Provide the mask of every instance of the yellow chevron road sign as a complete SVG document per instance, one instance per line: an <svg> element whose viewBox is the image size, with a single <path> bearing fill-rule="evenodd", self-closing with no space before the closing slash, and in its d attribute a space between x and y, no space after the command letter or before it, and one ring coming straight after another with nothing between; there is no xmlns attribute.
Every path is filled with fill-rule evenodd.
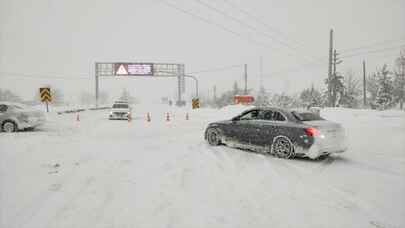
<svg viewBox="0 0 405 228"><path fill-rule="evenodd" d="M200 103L199 98L193 98L192 101L192 109L196 109L200 108Z"/></svg>
<svg viewBox="0 0 405 228"><path fill-rule="evenodd" d="M39 89L40 93L40 97L42 102L51 102L52 100L51 91L49 87L44 87L46 88L41 88Z"/></svg>

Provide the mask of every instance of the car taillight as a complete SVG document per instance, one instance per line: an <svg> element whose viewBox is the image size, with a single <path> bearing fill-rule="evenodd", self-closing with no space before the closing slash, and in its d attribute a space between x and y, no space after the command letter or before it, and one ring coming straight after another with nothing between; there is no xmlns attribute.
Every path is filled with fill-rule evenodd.
<svg viewBox="0 0 405 228"><path fill-rule="evenodd" d="M318 136L320 135L320 131L318 129L311 127L310 128L306 128L305 131L308 136Z"/></svg>

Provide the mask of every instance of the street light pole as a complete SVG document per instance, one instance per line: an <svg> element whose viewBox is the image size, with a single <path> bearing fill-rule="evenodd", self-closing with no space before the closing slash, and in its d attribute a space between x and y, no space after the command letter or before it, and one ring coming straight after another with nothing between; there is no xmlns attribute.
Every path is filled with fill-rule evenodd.
<svg viewBox="0 0 405 228"><path fill-rule="evenodd" d="M200 96L199 95L198 80L195 76L191 75L183 75L186 77L192 78L195 82L196 86L195 84L196 91L195 94L196 92L196 97Z"/></svg>

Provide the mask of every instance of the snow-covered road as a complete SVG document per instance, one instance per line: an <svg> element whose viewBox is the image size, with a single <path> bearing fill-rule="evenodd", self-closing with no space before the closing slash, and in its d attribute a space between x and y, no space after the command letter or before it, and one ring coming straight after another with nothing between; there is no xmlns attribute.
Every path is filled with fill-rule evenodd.
<svg viewBox="0 0 405 228"><path fill-rule="evenodd" d="M346 153L319 161L303 159L286 160L226 147L210 147L203 139L204 128L208 122L230 117L240 111L242 107L230 107L220 110L211 109L189 110L156 106L152 107L140 106L135 108L135 119L131 122L106 120L108 111L89 111L80 113L80 122L76 122L76 114L49 115L49 121L40 131L11 134L0 133L0 228L73 228L103 227L108 228L141 227L171 227L175 228L216 227L371 227L384 228L405 227L405 113L397 111L383 112L364 110L330 109L321 111L323 116L343 124L349 137L349 149ZM171 114L171 122L165 122L165 114L168 110ZM146 122L146 112L151 112L152 122ZM184 118L188 111L190 120Z"/></svg>

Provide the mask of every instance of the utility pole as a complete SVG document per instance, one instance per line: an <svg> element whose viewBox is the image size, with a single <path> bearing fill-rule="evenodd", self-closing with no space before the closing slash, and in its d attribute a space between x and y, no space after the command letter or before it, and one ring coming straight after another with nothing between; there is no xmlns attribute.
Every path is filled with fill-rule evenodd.
<svg viewBox="0 0 405 228"><path fill-rule="evenodd" d="M404 109L403 108L404 98L405 80L405 50L403 55L401 51L401 57L400 55L399 62L400 66L402 66L402 77L400 81L401 81L400 94L400 110Z"/></svg>
<svg viewBox="0 0 405 228"><path fill-rule="evenodd" d="M335 107L335 105L337 97L337 77L336 66L341 63L342 63L342 60L339 59L338 56L339 55L335 49L333 52L333 72L331 76L331 82L330 80L332 99L332 107Z"/></svg>
<svg viewBox="0 0 405 228"><path fill-rule="evenodd" d="M260 85L259 89L263 87L263 59L261 55L259 64L260 70L260 76L259 74L260 80Z"/></svg>
<svg viewBox="0 0 405 228"><path fill-rule="evenodd" d="M364 59L363 61L363 104L365 108L366 106L366 67Z"/></svg>
<svg viewBox="0 0 405 228"><path fill-rule="evenodd" d="M328 97L329 105L332 106L332 88L331 84L332 76L332 64L333 46L333 29L330 30L329 49L329 54L328 71Z"/></svg>
<svg viewBox="0 0 405 228"><path fill-rule="evenodd" d="M244 64L244 79L245 83L244 94L247 95L247 64Z"/></svg>

